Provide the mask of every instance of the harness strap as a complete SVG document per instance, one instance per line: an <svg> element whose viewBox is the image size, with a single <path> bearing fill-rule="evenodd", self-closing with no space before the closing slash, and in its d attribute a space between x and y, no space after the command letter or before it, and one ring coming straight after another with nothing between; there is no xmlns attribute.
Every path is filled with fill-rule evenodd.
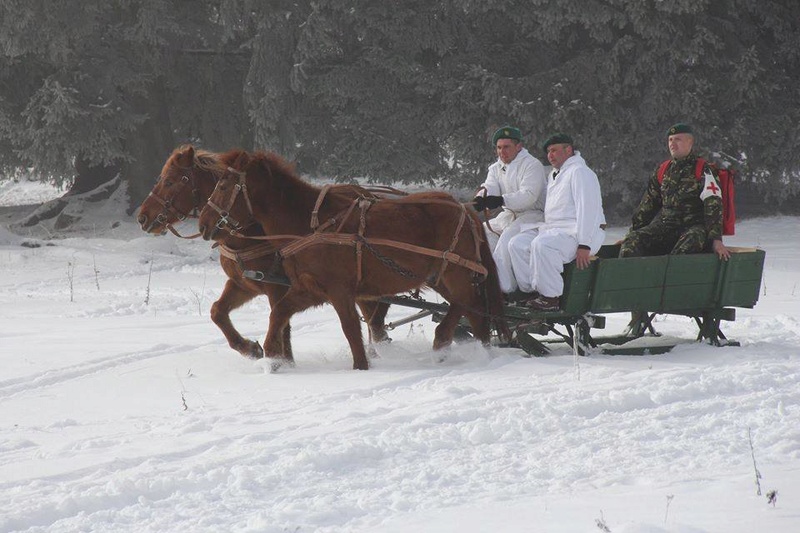
<svg viewBox="0 0 800 533"><path fill-rule="evenodd" d="M402 249L429 256L443 259L451 263L467 268L484 276L488 275L488 270L480 263L464 258L457 254L451 251L444 252L407 243L385 239L373 238L367 238L366 241L372 245L380 245Z"/></svg>
<svg viewBox="0 0 800 533"><path fill-rule="evenodd" d="M319 226L319 222L318 217L319 210L324 199L331 187L331 184L325 184L322 188L318 196L312 212L310 223L311 230L315 230Z"/></svg>
<svg viewBox="0 0 800 533"><path fill-rule="evenodd" d="M463 227L466 217L466 209L462 204L461 208L460 219L449 248L446 253L452 253L459 239L461 231ZM438 285L449 262L443 261L436 279L434 285Z"/></svg>
<svg viewBox="0 0 800 533"><path fill-rule="evenodd" d="M486 267L479 263L462 257L451 251L444 251L427 248L403 242L386 239L369 237L362 239L371 245L385 246L417 253L444 260L466 268L484 276L488 274ZM281 256L285 258L295 254L309 247L320 244L329 244L354 246L360 237L355 234L321 233L316 233L303 237L294 236L296 240L280 250Z"/></svg>
<svg viewBox="0 0 800 533"><path fill-rule="evenodd" d="M179 238L189 240L197 238L201 236L200 232L187 236L182 235L174 228L172 224L166 224L165 227L174 235Z"/></svg>
<svg viewBox="0 0 800 533"><path fill-rule="evenodd" d="M366 229L366 212L376 199L362 197L354 199L348 208L341 215L341 220L335 232L321 232L337 222L338 215L320 226L317 219L317 232L307 235L280 235L250 236L241 234L237 227L228 230L231 235L245 239L269 241L290 241L287 245L278 247L280 256L288 257L317 244L331 244L352 246L356 247L358 276L359 282L362 274L361 267L362 254L360 251L362 243L385 246L430 256L444 261L436 280L437 284L448 263L452 263L469 269L485 277L489 272L480 262L466 259L453 252L456 246L468 212L464 205L451 199L438 198L416 199L411 203L404 198L396 199L378 199L382 202L391 202L445 205L460 209L460 220L449 249L444 251L427 248L408 243L380 238L365 237ZM344 234L340 233L356 206L362 206L358 234ZM470 224L476 247L476 257L480 258L480 234L474 226ZM227 212L209 200L208 205L220 213L227 223ZM323 194L319 194L317 204L321 206ZM236 192L230 200L231 207L235 200ZM237 172L241 178L244 173Z"/></svg>
<svg viewBox="0 0 800 533"><path fill-rule="evenodd" d="M390 194L400 196L407 196L410 194L408 192L400 190L390 186L374 186L364 187L363 189L368 192L378 194Z"/></svg>
<svg viewBox="0 0 800 533"><path fill-rule="evenodd" d="M261 243L238 250L233 249L223 244L219 244L219 251L222 256L236 261L238 263L262 257L276 253L276 247L270 243Z"/></svg>
<svg viewBox="0 0 800 533"><path fill-rule="evenodd" d="M481 245L484 241L484 234L480 230L480 223L475 221L475 219L470 215L469 223L469 227L472 233L474 245L475 245L475 257L480 258L482 257L481 252Z"/></svg>
<svg viewBox="0 0 800 533"><path fill-rule="evenodd" d="M182 191L183 187L190 182L190 178L185 175L180 178L179 187L170 198L165 200L152 191L148 194L148 198L151 197L165 209L157 216L157 220L162 219L166 219L164 215L168 213L171 214L181 221L193 216L191 213L185 214L179 211L174 207L173 203L179 192ZM196 210L196 206L192 210Z"/></svg>
<svg viewBox="0 0 800 533"><path fill-rule="evenodd" d="M355 198L351 203L348 208L344 211L340 222L335 231L337 233L341 232L345 223L346 223L349 218L357 205L359 204L359 198ZM331 223L335 223L339 215L331 219Z"/></svg>
<svg viewBox="0 0 800 533"><path fill-rule="evenodd" d="M287 240L293 242L307 237L307 235L281 234L275 235L246 235L235 229L229 229L228 231L230 235L243 239L266 241Z"/></svg>
<svg viewBox="0 0 800 533"><path fill-rule="evenodd" d="M243 182L240 184L241 190L245 199L249 214L250 214L252 218L253 212L251 201L249 195L248 193L247 195L247 188L246 183Z"/></svg>
<svg viewBox="0 0 800 533"><path fill-rule="evenodd" d="M362 249L366 231L366 214L373 203L370 199L362 199L358 202L360 209L360 214L358 234L359 238L356 242L357 270L357 285L359 285L362 278Z"/></svg>

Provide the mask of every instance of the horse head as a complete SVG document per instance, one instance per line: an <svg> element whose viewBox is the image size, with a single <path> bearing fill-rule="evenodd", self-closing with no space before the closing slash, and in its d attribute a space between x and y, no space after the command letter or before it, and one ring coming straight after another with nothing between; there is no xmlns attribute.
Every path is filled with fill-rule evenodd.
<svg viewBox="0 0 800 533"><path fill-rule="evenodd" d="M196 154L194 148L190 145L176 148L166 162L153 188L140 207L137 220L144 231L155 234L164 234L171 225L177 222L196 215L201 203L201 194L198 189L195 164L196 160Z"/></svg>
<svg viewBox="0 0 800 533"><path fill-rule="evenodd" d="M222 159L229 161L229 175L220 180L200 215L199 226L204 238L220 240L220 230L224 229L235 235L253 224L259 224L266 234L289 234L300 235L310 232L309 219L321 189L303 181L295 171L294 165L274 153L259 152L238 154L234 152Z"/></svg>
<svg viewBox="0 0 800 533"><path fill-rule="evenodd" d="M221 238L220 230L226 229L232 232L237 232L250 225L253 221L252 207L247 185L247 170L253 159L247 152L240 150L229 152L220 158L222 162L229 162L225 174L218 180L206 204L200 212L198 222L201 234L205 240L217 240Z"/></svg>

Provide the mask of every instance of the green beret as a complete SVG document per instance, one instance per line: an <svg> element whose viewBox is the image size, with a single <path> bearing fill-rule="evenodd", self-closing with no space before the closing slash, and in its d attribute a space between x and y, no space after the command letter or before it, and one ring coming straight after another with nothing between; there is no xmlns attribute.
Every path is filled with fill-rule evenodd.
<svg viewBox="0 0 800 533"><path fill-rule="evenodd" d="M517 141L522 141L522 136L521 132L518 128L509 126L505 126L495 131L492 138L492 144L496 144L499 139L511 139Z"/></svg>
<svg viewBox="0 0 800 533"><path fill-rule="evenodd" d="M543 144L543 149L546 153L549 146L555 144L563 144L574 145L574 141L570 135L563 133L557 133L547 138Z"/></svg>
<svg viewBox="0 0 800 533"><path fill-rule="evenodd" d="M691 126L687 124L683 123L677 123L670 127L667 132L667 136L684 133L693 134L693 130Z"/></svg>

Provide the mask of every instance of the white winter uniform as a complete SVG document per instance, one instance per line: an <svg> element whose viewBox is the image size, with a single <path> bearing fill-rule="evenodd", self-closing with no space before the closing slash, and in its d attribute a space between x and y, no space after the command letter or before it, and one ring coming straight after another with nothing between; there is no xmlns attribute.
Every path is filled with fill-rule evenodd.
<svg viewBox="0 0 800 533"><path fill-rule="evenodd" d="M563 292L563 265L576 259L578 245L588 246L592 254L597 253L605 238L605 223L600 186L597 176L586 164L578 151L565 161L560 170L554 169L547 178L547 200L544 212L544 223L524 225L521 233L512 239L509 245L513 271L521 290L528 292L537 291L545 297L560 296Z"/></svg>
<svg viewBox="0 0 800 533"><path fill-rule="evenodd" d="M540 161L523 148L511 162L506 164L499 159L489 167L487 177L482 186L486 188L486 196L502 196L504 201L503 211L485 226L488 243L497 266L501 288L511 285L516 286L513 275L509 246L510 239L518 234L523 225L536 225L544 220L546 177L544 167ZM500 237L493 232L501 233Z"/></svg>

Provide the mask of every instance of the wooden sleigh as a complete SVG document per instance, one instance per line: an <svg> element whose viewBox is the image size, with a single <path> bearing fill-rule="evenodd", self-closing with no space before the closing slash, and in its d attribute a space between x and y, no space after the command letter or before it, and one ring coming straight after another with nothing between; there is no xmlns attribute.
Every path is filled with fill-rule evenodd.
<svg viewBox="0 0 800 533"><path fill-rule="evenodd" d="M514 342L531 355L544 355L550 352L546 344L533 336L553 332L582 355L594 350L609 354L646 354L663 353L675 347L675 342L658 342L660 337L653 325L653 318L660 314L692 317L698 328L696 341L718 346L739 346L738 342L727 338L722 331L720 322L736 320L736 308L753 308L758 300L763 272L765 251L749 248L731 248L731 258L723 262L714 254L672 255L648 257L618 258L619 245L603 246L589 268L580 271L572 263L565 268L565 290L560 311L551 313L538 313L512 306L505 307L507 321L519 324ZM591 330L605 328L605 314L639 312L643 316L642 331L603 337L595 337ZM642 342L642 337L650 337L647 342ZM561 333L559 325L567 331Z"/></svg>

